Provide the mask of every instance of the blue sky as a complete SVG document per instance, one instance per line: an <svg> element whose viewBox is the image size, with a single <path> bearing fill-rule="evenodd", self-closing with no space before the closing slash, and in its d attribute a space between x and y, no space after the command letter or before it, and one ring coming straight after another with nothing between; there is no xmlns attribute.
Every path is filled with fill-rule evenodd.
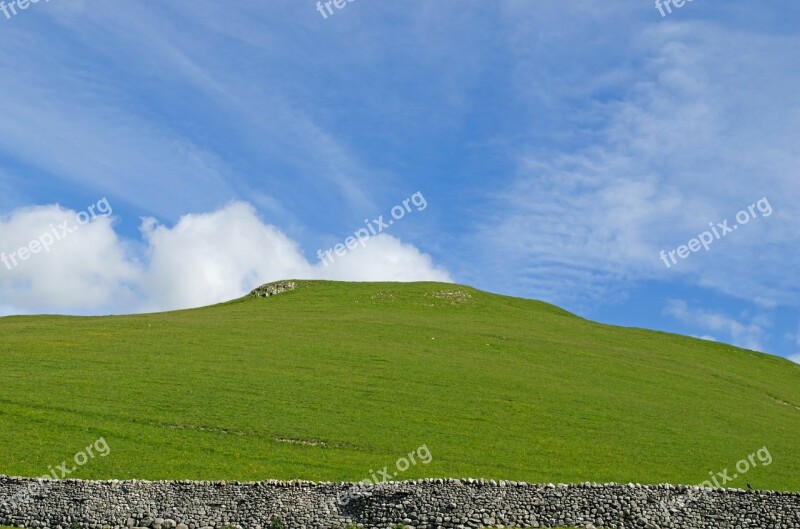
<svg viewBox="0 0 800 529"><path fill-rule="evenodd" d="M590 319L710 338L788 357L800 354L800 232L795 225L800 209L800 4L792 0L688 3L663 18L650 0L376 2L356 0L324 19L313 1L126 3L125 9L101 1L51 0L0 18L0 251L11 254L63 223L105 199L111 210L43 250L0 268L0 314L40 313L103 314L196 306L234 297L263 282L289 277L365 280L449 280L500 293L548 300ZM412 207L388 229L324 266L316 255L340 243L417 192L425 198L425 208ZM659 256L682 245L761 200L770 207L768 216L755 209L748 223L667 268Z"/></svg>

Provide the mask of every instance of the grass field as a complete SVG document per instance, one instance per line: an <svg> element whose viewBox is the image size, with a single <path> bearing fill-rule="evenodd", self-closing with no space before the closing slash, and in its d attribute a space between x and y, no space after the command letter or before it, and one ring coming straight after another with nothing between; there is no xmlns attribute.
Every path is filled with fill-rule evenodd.
<svg viewBox="0 0 800 529"><path fill-rule="evenodd" d="M759 465L727 486L800 490L800 367L786 360L711 342L657 332L599 325L542 302L500 296L450 284L300 282L296 290L265 299L246 298L202 309L147 315L87 318L42 316L0 318L0 474L41 476L103 436L111 450L107 457L94 457L67 476L72 478L261 480L268 479L362 480L425 444L433 459L428 465L419 462L395 478L444 477L479 477L548 482L605 481L698 484L714 472L729 468L764 446L774 459L769 466Z"/></svg>

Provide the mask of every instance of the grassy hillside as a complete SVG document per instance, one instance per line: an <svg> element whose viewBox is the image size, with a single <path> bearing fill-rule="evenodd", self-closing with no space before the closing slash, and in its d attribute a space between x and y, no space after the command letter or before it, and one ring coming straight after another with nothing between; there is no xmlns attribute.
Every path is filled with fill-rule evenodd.
<svg viewBox="0 0 800 529"><path fill-rule="evenodd" d="M362 480L424 444L431 451L431 463L413 465L397 479L437 476L501 478L539 482L615 481L699 483L712 471L722 471L764 446L774 459L769 466L759 465L727 486L800 490L800 367L780 358L675 335L595 324L541 302L495 295L460 286L441 284L299 282L298 289L265 299L247 298L200 309L149 315L93 318L61 317L12 317L0 319L0 474L39 476L67 460L102 436L111 450L107 457L95 457L68 476L77 478Z"/></svg>

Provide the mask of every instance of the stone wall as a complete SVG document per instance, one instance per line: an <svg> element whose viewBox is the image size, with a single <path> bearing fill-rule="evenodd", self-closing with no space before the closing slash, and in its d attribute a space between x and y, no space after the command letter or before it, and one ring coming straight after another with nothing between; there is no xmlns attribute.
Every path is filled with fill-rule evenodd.
<svg viewBox="0 0 800 529"><path fill-rule="evenodd" d="M387 528L399 523L418 528L470 528L487 526L645 528L800 529L800 493L730 490L713 490L690 487L595 484L567 485L535 485L518 482L471 480L427 480L385 483L366 488L350 484L272 481L253 483L226 482L52 481L0 477L0 524L40 528L104 528L149 527L153 529L194 529L227 526L254 528L268 527L273 517L282 521L287 528L308 528L331 529L352 523L368 528Z"/></svg>

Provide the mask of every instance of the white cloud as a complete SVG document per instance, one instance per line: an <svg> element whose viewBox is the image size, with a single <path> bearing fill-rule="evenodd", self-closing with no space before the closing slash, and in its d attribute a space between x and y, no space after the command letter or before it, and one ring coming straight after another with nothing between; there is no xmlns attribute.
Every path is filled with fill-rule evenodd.
<svg viewBox="0 0 800 529"><path fill-rule="evenodd" d="M141 230L148 247L148 267L142 283L147 301L153 309L206 305L239 296L260 283L281 279L310 276L310 267L299 251L296 244L273 226L262 224L251 205L239 202L208 214L184 215L173 228L157 224L153 218L144 219Z"/></svg>
<svg viewBox="0 0 800 529"><path fill-rule="evenodd" d="M674 317L684 323L712 331L725 333L735 345L752 350L763 351L762 341L767 323L763 318L757 317L753 318L746 324L724 315L711 311L689 307L685 300L669 300L664 310L665 314ZM700 336L704 339L716 340L710 336Z"/></svg>
<svg viewBox="0 0 800 529"><path fill-rule="evenodd" d="M111 218L99 217L53 245L50 252L37 253L10 270L0 264L0 314L47 311L81 313L152 311L200 306L228 300L242 295L262 283L282 279L330 279L360 281L410 281L417 280L450 281L449 273L434 265L430 257L390 236L382 235L368 240L364 248L359 247L327 267L320 263L309 263L296 243L275 227L261 221L251 204L236 202L211 213L185 215L172 227L161 225L151 218L143 219L141 227L145 248L135 253L133 244L117 237ZM66 220L75 225L75 212L54 205L17 210L0 223L0 247L10 253Z"/></svg>
<svg viewBox="0 0 800 529"><path fill-rule="evenodd" d="M315 275L320 278L351 281L431 281L452 282L449 274L442 268L435 266L431 258L414 247L386 234L381 234L366 241L366 247L357 246L355 250L338 259L326 267L320 263L315 266Z"/></svg>
<svg viewBox="0 0 800 529"><path fill-rule="evenodd" d="M0 221L0 251L5 259L0 265L0 305L5 305L4 313L19 313L27 310L68 311L98 310L106 306L132 300L131 284L136 282L139 276L139 268L135 260L128 253L126 244L118 238L113 228L113 217L98 216L92 223L80 226L76 220L76 212L56 206L40 206L20 209ZM19 248L29 246L34 241L41 246L40 240L54 240L48 251L42 249L23 260L17 253ZM60 226L65 223L72 233L64 234Z"/></svg>
<svg viewBox="0 0 800 529"><path fill-rule="evenodd" d="M796 363L800 364L800 353L797 353L797 354L789 356L788 359Z"/></svg>

